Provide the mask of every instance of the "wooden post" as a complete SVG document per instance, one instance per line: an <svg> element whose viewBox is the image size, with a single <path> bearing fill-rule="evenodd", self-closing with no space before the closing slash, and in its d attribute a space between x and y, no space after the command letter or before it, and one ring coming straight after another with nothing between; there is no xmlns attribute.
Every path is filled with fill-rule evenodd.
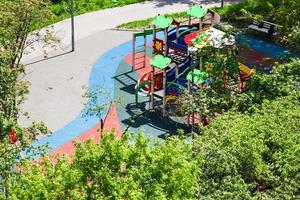
<svg viewBox="0 0 300 200"><path fill-rule="evenodd" d="M163 117L167 116L166 115L166 69L164 69L163 72Z"/></svg>
<svg viewBox="0 0 300 200"><path fill-rule="evenodd" d="M157 26L153 25L153 40L156 39L156 27ZM153 44L153 52L155 52L155 46L154 45L156 44Z"/></svg>
<svg viewBox="0 0 300 200"><path fill-rule="evenodd" d="M203 18L200 18L199 21L199 30L202 30L202 23L203 19L202 21Z"/></svg>
<svg viewBox="0 0 300 200"><path fill-rule="evenodd" d="M164 31L164 56L167 56L168 49L167 42L168 42L167 39L168 35L167 34L167 28L165 28Z"/></svg>
<svg viewBox="0 0 300 200"><path fill-rule="evenodd" d="M201 55L199 63L199 69L202 70L203 68L203 57Z"/></svg>
<svg viewBox="0 0 300 200"><path fill-rule="evenodd" d="M195 120L195 116L194 109L193 107L192 116L192 131L194 131L194 130L195 126L194 128ZM194 83L194 67L192 67L192 87ZM192 93L192 90L189 91Z"/></svg>
<svg viewBox="0 0 300 200"><path fill-rule="evenodd" d="M176 67L175 76L177 80L179 73L179 66L177 65L179 65L176 61L175 65L176 63Z"/></svg>
<svg viewBox="0 0 300 200"><path fill-rule="evenodd" d="M189 93L192 94L192 88L190 87L193 87L194 81L194 65L197 63L192 63L191 68L191 77L192 75L191 79L192 77L191 84L189 81ZM193 107L192 116L192 131L194 131L194 124L195 120L194 109ZM195 52L193 52L192 55L192 60L195 55Z"/></svg>
<svg viewBox="0 0 300 200"><path fill-rule="evenodd" d="M155 70L154 66L150 66L152 67L151 76L152 80L151 83L152 81L151 86L151 106L153 110L154 108L154 82L155 82L154 78Z"/></svg>
<svg viewBox="0 0 300 200"><path fill-rule="evenodd" d="M188 25L190 29L191 27L191 16L189 16L188 21Z"/></svg>
<svg viewBox="0 0 300 200"><path fill-rule="evenodd" d="M136 38L134 33L133 34L132 50L132 71L134 71L135 63L135 47L136 45L135 44L136 40L135 42Z"/></svg>
<svg viewBox="0 0 300 200"><path fill-rule="evenodd" d="M176 25L176 43L178 43L179 31L179 25Z"/></svg>
<svg viewBox="0 0 300 200"><path fill-rule="evenodd" d="M147 51L146 53L147 47L147 38L145 28L144 30L144 58L143 67L146 67L146 58L147 56L146 57Z"/></svg>
<svg viewBox="0 0 300 200"><path fill-rule="evenodd" d="M215 13L213 11L212 13L211 26L213 27L215 24Z"/></svg>

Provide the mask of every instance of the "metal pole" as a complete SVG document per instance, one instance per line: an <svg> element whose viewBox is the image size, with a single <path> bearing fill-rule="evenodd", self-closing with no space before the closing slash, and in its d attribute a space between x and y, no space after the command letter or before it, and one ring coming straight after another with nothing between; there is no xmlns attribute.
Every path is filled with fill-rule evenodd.
<svg viewBox="0 0 300 200"><path fill-rule="evenodd" d="M151 83L152 81L151 86L151 108L154 109L154 87L155 79L154 81L155 70L154 66L150 66L152 67L151 75L152 79Z"/></svg>
<svg viewBox="0 0 300 200"><path fill-rule="evenodd" d="M195 125L195 116L194 109L192 106L193 111L192 112L192 130L194 133L195 127L194 129ZM192 88L194 84L194 65L193 63L191 67L192 67L191 71L192 69L192 75L191 73L192 77ZM191 88L190 93L193 93Z"/></svg>
<svg viewBox="0 0 300 200"><path fill-rule="evenodd" d="M134 71L135 65L135 49L136 43L135 45L136 39L135 35L133 32L132 46L132 71Z"/></svg>
<svg viewBox="0 0 300 200"><path fill-rule="evenodd" d="M199 30L202 30L202 18L200 18L199 21Z"/></svg>
<svg viewBox="0 0 300 200"><path fill-rule="evenodd" d="M166 69L164 69L163 72L163 117L167 116L166 115Z"/></svg>
<svg viewBox="0 0 300 200"><path fill-rule="evenodd" d="M176 43L178 43L179 31L179 25L176 25Z"/></svg>
<svg viewBox="0 0 300 200"><path fill-rule="evenodd" d="M71 17L71 36L72 48L72 52L75 51L75 35L74 31L75 33L74 28L74 0L71 0L71 5L70 9Z"/></svg>
<svg viewBox="0 0 300 200"><path fill-rule="evenodd" d="M145 29L144 30L144 58L143 67L146 67L146 60L147 54L146 56L147 52L147 37Z"/></svg>
<svg viewBox="0 0 300 200"><path fill-rule="evenodd" d="M167 28L165 28L164 31L164 56L167 56L168 52L168 45L167 47L168 39L167 41L168 36L167 32Z"/></svg>
<svg viewBox="0 0 300 200"><path fill-rule="evenodd" d="M224 0L221 0L221 7L223 10L224 6Z"/></svg>

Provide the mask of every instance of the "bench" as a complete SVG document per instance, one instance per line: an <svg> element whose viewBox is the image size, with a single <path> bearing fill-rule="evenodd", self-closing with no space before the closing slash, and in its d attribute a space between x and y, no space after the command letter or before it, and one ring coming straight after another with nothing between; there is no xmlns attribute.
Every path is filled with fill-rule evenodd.
<svg viewBox="0 0 300 200"><path fill-rule="evenodd" d="M247 27L258 31L260 31L268 34L268 36L276 35L277 34L276 31L276 26L280 26L279 25L269 22L265 21L259 22L255 21L251 21L253 22Z"/></svg>

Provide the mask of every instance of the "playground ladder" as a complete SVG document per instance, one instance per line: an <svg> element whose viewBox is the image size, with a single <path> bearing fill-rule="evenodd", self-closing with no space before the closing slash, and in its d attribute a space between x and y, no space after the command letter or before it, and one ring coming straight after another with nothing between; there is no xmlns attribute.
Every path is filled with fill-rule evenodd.
<svg viewBox="0 0 300 200"><path fill-rule="evenodd" d="M133 33L132 51L132 72L134 69L136 64L136 53L143 53L143 67L147 66L146 65L146 59L147 41L147 35L151 35L153 34L153 30L144 30L143 32ZM143 44L141 45L136 46L136 43L137 37L143 37L144 39ZM142 49L137 49L140 48Z"/></svg>

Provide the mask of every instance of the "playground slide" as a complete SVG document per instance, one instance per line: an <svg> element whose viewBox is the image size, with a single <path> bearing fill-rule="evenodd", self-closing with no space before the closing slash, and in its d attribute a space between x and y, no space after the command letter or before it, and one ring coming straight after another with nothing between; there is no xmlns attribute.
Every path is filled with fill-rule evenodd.
<svg viewBox="0 0 300 200"><path fill-rule="evenodd" d="M256 74L256 70L254 69L252 69L243 64L239 62L238 64L239 66L240 71L246 76L249 76L253 74Z"/></svg>
<svg viewBox="0 0 300 200"><path fill-rule="evenodd" d="M176 27L173 28L168 31L168 40L172 40L172 41L176 39ZM180 33L190 28L189 27L188 25L182 25L184 26L180 26L179 29L179 33Z"/></svg>
<svg viewBox="0 0 300 200"><path fill-rule="evenodd" d="M179 28L178 43L183 44L184 44L183 39L185 35L192 33L198 30L198 29L194 27L190 28L187 26L182 26L180 27ZM176 38L176 28L171 29L168 33L168 41L174 41Z"/></svg>

